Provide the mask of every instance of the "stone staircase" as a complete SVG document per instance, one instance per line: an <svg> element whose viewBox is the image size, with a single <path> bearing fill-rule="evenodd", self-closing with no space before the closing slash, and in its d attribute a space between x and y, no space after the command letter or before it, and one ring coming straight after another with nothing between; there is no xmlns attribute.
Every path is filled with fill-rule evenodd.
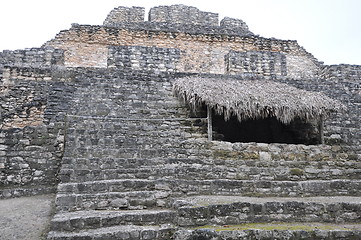
<svg viewBox="0 0 361 240"><path fill-rule="evenodd" d="M76 82L78 86L73 98L68 120L65 152L59 177L61 181L58 187L56 201L56 213L52 221L48 239L252 239L361 239L361 162L338 146L313 146L274 144L207 142L202 127L202 119L190 119L185 108L172 96L171 82L175 75L157 75L149 73L128 73L115 70L102 70L78 69ZM261 227L255 223L267 225Z"/></svg>

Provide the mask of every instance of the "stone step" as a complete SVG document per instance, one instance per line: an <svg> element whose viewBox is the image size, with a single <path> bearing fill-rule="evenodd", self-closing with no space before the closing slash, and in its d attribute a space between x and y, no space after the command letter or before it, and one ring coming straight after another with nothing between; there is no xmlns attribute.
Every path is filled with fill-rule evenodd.
<svg viewBox="0 0 361 240"><path fill-rule="evenodd" d="M93 240L115 239L124 240L134 239L141 240L149 239L162 240L167 240L171 239L178 240L213 239L241 240L256 239L273 239L277 240L298 239L304 239L308 240L321 239L337 240L342 239L361 239L361 224L345 225L336 225L317 223L303 224L305 223L291 223L289 224L263 224L243 225L211 226L199 229L187 229L177 230L173 225L149 226L136 226L132 225L126 226L118 226L85 230L73 232L61 232L51 231L48 236L48 240L72 240L76 239Z"/></svg>
<svg viewBox="0 0 361 240"><path fill-rule="evenodd" d="M209 225L234 225L246 223L285 222L311 222L342 223L361 223L361 197L350 197L346 196L328 197L290 198L261 198L249 197L227 196L196 196L175 200L173 206L178 209L178 214L177 225L184 227L189 227Z"/></svg>
<svg viewBox="0 0 361 240"><path fill-rule="evenodd" d="M215 226L207 226L203 228L193 229L184 229L176 231L173 240L213 239L242 240L256 239L261 240L286 240L303 239L307 240L324 239L330 240L349 239L361 239L361 224L352 224L354 225L346 224L337 225L318 223L311 223L307 224L303 223L282 223L274 224L269 223L265 224L249 224L237 225Z"/></svg>
<svg viewBox="0 0 361 240"><path fill-rule="evenodd" d="M181 119L168 120L156 119L133 119L129 117L129 119L123 118L114 118L120 123L109 123L110 127L103 129L96 125L97 124L92 124L88 126L73 126L66 130L71 135L69 139L74 141L78 141L87 140L83 137L89 137L94 141L88 143L94 144L107 144L101 141L102 139L112 140L108 137L117 137L121 140L124 140L127 136L127 134L137 135L144 138L149 137L159 137L159 134L169 134L171 133L175 135L181 136L181 132L178 128L185 129L190 128L182 125L182 123L190 120L185 119L183 120ZM170 126L178 129L178 131L164 132L158 132L163 129Z"/></svg>
<svg viewBox="0 0 361 240"><path fill-rule="evenodd" d="M134 191L128 192L110 192L102 193L80 194L57 194L56 201L56 207L57 211L64 211L87 210L108 210L131 209L136 209L157 208L165 206L167 202L164 200L171 194L167 191L138 191L135 188Z"/></svg>
<svg viewBox="0 0 361 240"><path fill-rule="evenodd" d="M57 206L57 211L68 211L86 209L112 209L127 208L131 209L138 208L151 208L169 206L170 201L174 198L183 197L193 195L222 195L237 196L270 197L274 196L283 197L338 196L360 196L361 190L361 181L343 180L313 181L275 181L229 180L225 179L217 180L194 180L172 179L142 180L138 179L123 179L119 180L108 180L77 183L62 183L58 185Z"/></svg>
<svg viewBox="0 0 361 240"><path fill-rule="evenodd" d="M168 224L164 224L159 226L142 226L130 225L120 226L104 227L93 229L88 229L79 231L69 232L63 232L53 231L49 232L47 239L50 240L72 240L76 239L89 240L103 240L107 239L128 240L147 240L151 239L158 240L167 240L172 239L172 236L176 229L174 226Z"/></svg>
<svg viewBox="0 0 361 240"><path fill-rule="evenodd" d="M211 151L207 149L201 148L193 148L187 147L183 148L178 144L177 146L169 145L163 143L163 146L145 146L135 145L132 147L124 147L112 148L108 147L104 148L91 146L79 147L74 147L70 148L64 153L64 157L87 158L91 159L98 158L141 158L145 159L158 158L183 158L187 157L194 158L201 156L203 157L207 157L211 156ZM68 145L72 144L70 141Z"/></svg>
<svg viewBox="0 0 361 240"><path fill-rule="evenodd" d="M193 151L193 155L186 158L181 157L184 152L190 150L171 148L166 149L174 155L170 158L162 158L159 155L168 153L163 149L159 150L123 149L124 150L121 154L117 148L112 151L101 149L97 150L82 149L80 147L79 152L84 155L112 154L113 156L107 156L105 155L91 158L79 157L64 157L62 167L61 175L63 181L87 181L86 178L95 179L108 179L123 178L127 176L130 178L144 178L162 176L171 176L175 177L179 174L182 178L195 179L200 176L203 179L213 179L218 178L248 180L288 180L337 179L361 179L361 162L349 160L348 161L331 159L322 161L314 160L279 160L265 161L262 159L226 159L214 158L211 151ZM139 156L131 158L116 158L117 152L123 156ZM139 155L148 155L150 158L140 158ZM180 158L174 158L177 154Z"/></svg>
<svg viewBox="0 0 361 240"><path fill-rule="evenodd" d="M170 179L164 178L162 179L149 180L141 179L127 179L107 180L72 183L62 183L58 185L58 193L84 194L116 192L139 191L143 191L164 190L169 191L173 194L195 195L206 194L226 195L261 196L328 196L337 195L360 196L361 190L361 180L320 180L298 181L276 181L254 180L231 180L227 179L199 180Z"/></svg>
<svg viewBox="0 0 361 240"><path fill-rule="evenodd" d="M144 179L152 179L164 177L176 179L221 179L246 180L288 180L292 181L303 180L311 180L350 179L361 179L361 169L341 169L337 168L327 169L316 169L308 167L306 169L294 168L290 168L286 166L274 168L262 167L251 167L235 168L217 165L183 164L154 163L153 165L123 166L109 164L106 162L97 166L93 164L85 165L83 163L75 164L63 165L58 177L64 182L80 182L94 180L104 180L129 178ZM152 163L150 159L148 164Z"/></svg>
<svg viewBox="0 0 361 240"><path fill-rule="evenodd" d="M109 211L98 211L91 210L87 211L83 211L69 212L59 213L54 216L51 222L51 231L66 232L80 231L84 229L93 229L116 226L123 225L140 225L138 226L157 225L168 224L173 222L176 216L176 212L171 210L131 210Z"/></svg>
<svg viewBox="0 0 361 240"><path fill-rule="evenodd" d="M68 193L81 194L91 194L113 192L122 192L135 191L133 190L140 191L151 191L157 189L156 185L157 185L159 181L152 180L132 179L117 179L113 180L106 180L96 181L80 182L62 183L58 185L58 194Z"/></svg>
<svg viewBox="0 0 361 240"><path fill-rule="evenodd" d="M125 179L123 180L111 180L95 181L80 183L63 183L58 185L56 201L56 209L59 211L69 211L91 209L140 209L152 207L157 207L159 203L158 199L165 198L170 194L162 189L162 185L155 181L131 179Z"/></svg>
<svg viewBox="0 0 361 240"><path fill-rule="evenodd" d="M212 237L228 236L225 238L213 238L217 239L247 239L251 236L259 236L255 239L271 239L266 237L273 239L300 239L299 235L308 239L316 239L310 236L318 236L329 237L324 239L336 239L361 236L360 198L340 197L327 198L323 197L307 198L253 198L222 196L197 196L180 199L174 202L175 211L166 210L156 211L152 210L120 211L84 211L61 213L56 214L52 222L48 239L155 239L213 239ZM138 227L133 225L159 225L153 226ZM183 229L172 235L179 226ZM200 226L189 230L183 228ZM154 236L148 238L144 236ZM279 221L287 222L286 224Z"/></svg>
<svg viewBox="0 0 361 240"><path fill-rule="evenodd" d="M120 167L131 168L143 166L153 166L159 164L190 165L197 165L217 167L225 167L240 171L244 169L247 171L251 171L247 169L255 170L258 168L281 168L281 167L294 169L298 168L303 169L307 169L307 173L312 173L311 169L321 169L325 170L334 168L337 169L346 169L350 170L352 169L361 170L361 162L356 160L344 160L334 159L318 161L318 160L293 159L271 160L266 161L257 157L255 158L240 157L239 159L227 159L217 158L217 156L211 155L211 151L198 152L200 153L209 152L208 156L200 155L196 157L171 157L163 158L159 157L145 158L138 157L128 158L119 158L111 156L105 157L84 158L80 157L68 156L63 157L63 166L67 167L75 166L84 169L112 169ZM181 145L178 148L185 149L191 149L191 148ZM130 150L134 150L134 148L130 148Z"/></svg>
<svg viewBox="0 0 361 240"><path fill-rule="evenodd" d="M71 102L73 105L69 112L69 118L71 121L69 126L71 129L74 125L76 128L89 129L90 126L95 130L109 129L118 126L125 121L134 120L144 124L157 122L161 121L165 122L172 118L178 119L179 115L173 115L178 110L185 114L185 108L181 108L177 103L176 98L172 98L161 96L158 98L147 98L149 99L139 98L133 93L128 95L125 93L120 93L118 92L104 97L99 96L102 93L94 93L94 96L83 96L79 95ZM109 126L109 123L113 123L114 126ZM157 118L158 116L163 118Z"/></svg>
<svg viewBox="0 0 361 240"><path fill-rule="evenodd" d="M349 160L333 158L326 160L309 160L305 158L290 159L280 154L278 159L265 161L255 151L252 156L241 157L245 153L238 153L237 159L227 158L220 158L215 155L214 151L204 146L191 147L191 143L188 145L174 145L173 143L165 144L163 142L163 146L157 146L149 144L149 146L127 147L99 147L93 146L75 147L65 152L63 163L63 169L73 169L75 165L77 169L105 169L128 168L137 168L147 166L154 166L158 164L178 165L183 166L191 164L200 167L209 167L214 168L219 171L226 171L229 169L230 174L242 178L249 176L256 179L263 175L269 176L279 180L290 177L295 180L325 178L323 179L341 177L353 179L360 179L361 167L361 162L356 160ZM275 168L274 172L266 172L271 170Z"/></svg>
<svg viewBox="0 0 361 240"><path fill-rule="evenodd" d="M176 132L164 134L161 138L159 135L159 131L150 132L138 131L126 131L122 132L114 133L110 136L99 138L95 136L88 135L84 135L77 139L73 139L70 136L67 142L71 143L78 148L84 148L88 147L94 149L94 150L107 148L111 149L124 148L132 148L136 146L139 148L147 149L148 148L161 148L163 143L165 146L164 139L167 139L167 143L166 146L169 147L177 148L180 142L185 140L187 136L190 136L190 134L185 132ZM200 134L197 135L202 136L206 136Z"/></svg>

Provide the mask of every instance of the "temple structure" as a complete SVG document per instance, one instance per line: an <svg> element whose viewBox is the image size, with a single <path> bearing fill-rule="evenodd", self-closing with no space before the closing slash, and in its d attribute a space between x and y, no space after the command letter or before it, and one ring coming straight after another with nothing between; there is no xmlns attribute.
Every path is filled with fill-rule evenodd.
<svg viewBox="0 0 361 240"><path fill-rule="evenodd" d="M100 26L73 24L70 29L62 31L40 48L0 52L0 199L56 192L56 204L48 239L190 239L361 239L361 108L361 65L325 65L308 52L295 41L265 38L254 34L244 21L227 17L219 21L218 14L201 11L195 7L172 5L151 8L146 22L144 7L119 7L112 10Z"/></svg>

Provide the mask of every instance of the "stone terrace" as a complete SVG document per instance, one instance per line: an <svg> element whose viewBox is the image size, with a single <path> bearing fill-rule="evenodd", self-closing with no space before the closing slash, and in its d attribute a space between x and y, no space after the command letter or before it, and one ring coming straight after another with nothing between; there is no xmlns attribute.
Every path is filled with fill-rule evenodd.
<svg viewBox="0 0 361 240"><path fill-rule="evenodd" d="M330 224L337 224L332 232L309 230L321 236L328 234L332 240L342 236L360 236L359 226L361 215L361 207L359 195L361 189L360 162L337 146L313 146L278 144L207 142L205 134L203 119L190 118L187 110L173 97L171 89L173 79L178 78L178 74L155 74L151 72L135 72L127 73L116 69L106 70L78 69L76 80L77 85L69 111L67 137L56 201L57 213L53 220L49 239L104 239L108 238L129 239L169 239L174 235L176 239L191 239L197 235L210 234L201 230L189 231L192 227L237 225L256 222L295 222L299 224ZM284 235L300 236L298 231L285 231ZM243 232L245 239L259 233ZM343 228L343 224L353 224L353 228L348 230Z"/></svg>
<svg viewBox="0 0 361 240"><path fill-rule="evenodd" d="M56 192L56 210L47 239L165 239L187 240L196 239L361 239L361 174L360 89L361 67L348 65L325 66L294 41L263 38L253 34L241 19L224 18L218 25L218 14L203 12L195 8L181 5L155 7L150 11L149 21L144 21L144 9L119 7L112 11L101 26L73 25L71 29L62 31L41 48L1 52L0 57L0 120L0 198L7 198ZM196 116L186 106L175 98L172 92L174 79L195 74L244 80L267 80L283 82L306 90L321 92L345 105L348 111L331 115L325 122L325 144L320 145L247 143L235 143L207 140L207 118Z"/></svg>

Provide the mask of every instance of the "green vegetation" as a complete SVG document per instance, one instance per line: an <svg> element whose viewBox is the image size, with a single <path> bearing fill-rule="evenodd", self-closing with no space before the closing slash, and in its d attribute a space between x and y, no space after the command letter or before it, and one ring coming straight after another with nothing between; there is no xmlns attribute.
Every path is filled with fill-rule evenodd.
<svg viewBox="0 0 361 240"><path fill-rule="evenodd" d="M290 169L290 174L293 175L300 176L304 175L304 170L297 168L294 168Z"/></svg>

